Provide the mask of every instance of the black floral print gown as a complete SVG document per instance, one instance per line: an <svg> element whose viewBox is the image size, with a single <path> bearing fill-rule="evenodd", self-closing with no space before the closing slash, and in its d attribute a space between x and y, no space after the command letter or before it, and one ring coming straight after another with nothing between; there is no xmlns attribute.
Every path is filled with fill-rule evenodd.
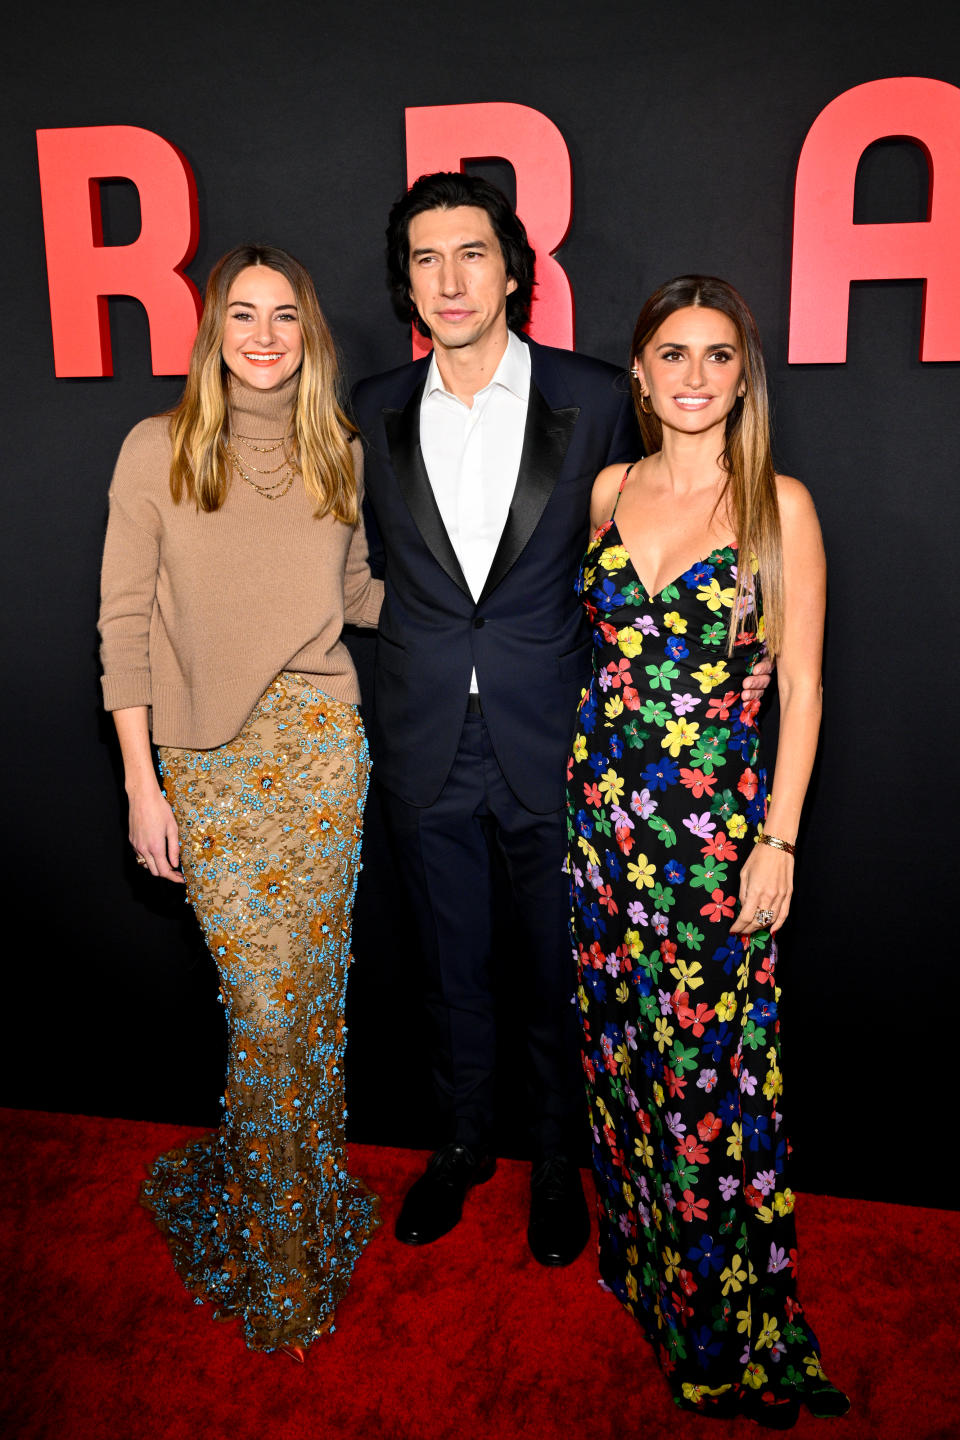
<svg viewBox="0 0 960 1440"><path fill-rule="evenodd" d="M591 1115L603 1282L644 1327L680 1405L715 1414L746 1412L788 1420L801 1399L819 1413L839 1413L847 1403L822 1372L818 1346L796 1295L795 1197L783 1178L789 1149L782 1123L776 946L766 931L747 938L731 936L740 872L766 812L766 779L758 764L757 702L742 699L741 684L763 652L764 624L755 580L740 641L727 656L728 624L737 583L735 548L716 549L656 595L646 594L617 531L615 513L593 538L580 573L579 590L595 631L594 674L579 710L568 789L573 934L578 963L583 1059Z"/></svg>

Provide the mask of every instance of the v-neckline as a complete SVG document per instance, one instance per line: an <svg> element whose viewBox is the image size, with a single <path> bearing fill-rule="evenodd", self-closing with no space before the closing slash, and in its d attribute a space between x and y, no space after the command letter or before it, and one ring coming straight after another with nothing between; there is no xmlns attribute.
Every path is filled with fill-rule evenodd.
<svg viewBox="0 0 960 1440"><path fill-rule="evenodd" d="M709 552L695 559L673 578L665 583L655 591L650 590L640 575L630 551L625 544L614 514L610 518L602 529L604 536L609 533L609 528L615 528L620 547L624 552L638 582L648 602L652 603L667 589L677 584L687 572L708 561L719 552L728 549L736 551L738 547L737 541L733 540L725 545L717 545Z"/></svg>

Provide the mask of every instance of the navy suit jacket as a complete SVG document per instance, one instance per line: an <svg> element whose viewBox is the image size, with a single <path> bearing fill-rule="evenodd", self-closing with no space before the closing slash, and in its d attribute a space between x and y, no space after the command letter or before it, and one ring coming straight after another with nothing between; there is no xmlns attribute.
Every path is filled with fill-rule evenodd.
<svg viewBox="0 0 960 1440"><path fill-rule="evenodd" d="M518 478L496 554L480 598L473 600L444 526L427 475L419 440L419 414L428 358L361 382L354 392L355 416L364 440L366 502L373 510L373 552L383 545L385 592L378 637L370 743L377 779L406 802L420 807L435 801L451 768L464 720L471 671L475 666L487 730L504 776L524 807L541 814L564 804L565 767L579 699L590 672L591 639L575 589L577 571L588 541L589 499L596 473L608 463L634 460L641 452L629 390L622 373L601 361L527 341L531 350L531 389Z"/></svg>

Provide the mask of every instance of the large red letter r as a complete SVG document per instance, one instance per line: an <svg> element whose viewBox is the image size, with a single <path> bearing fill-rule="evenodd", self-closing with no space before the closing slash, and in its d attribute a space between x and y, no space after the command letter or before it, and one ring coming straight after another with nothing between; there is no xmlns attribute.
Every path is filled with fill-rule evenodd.
<svg viewBox="0 0 960 1440"><path fill-rule="evenodd" d="M574 309L569 277L552 255L563 243L571 218L571 169L569 153L560 131L544 113L517 103L493 102L408 108L406 114L407 172L409 185L420 176L442 170L460 171L466 160L496 157L510 161L516 173L517 209L536 254L536 285L529 329L532 336L545 344L572 349L574 342ZM414 331L414 356L426 354L430 344Z"/></svg>
<svg viewBox="0 0 960 1440"><path fill-rule="evenodd" d="M185 159L173 145L153 132L127 125L38 130L37 141L56 375L66 377L112 375L107 296L132 296L144 304L149 320L153 374L185 374L201 308L200 296L182 269L195 253L198 235L195 179ZM131 245L103 245L98 182L113 178L130 179L140 193L141 233Z"/></svg>

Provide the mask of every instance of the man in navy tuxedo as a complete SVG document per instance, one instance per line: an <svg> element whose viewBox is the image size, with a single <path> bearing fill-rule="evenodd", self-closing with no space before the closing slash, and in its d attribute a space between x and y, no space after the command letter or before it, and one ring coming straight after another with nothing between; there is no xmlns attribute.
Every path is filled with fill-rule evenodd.
<svg viewBox="0 0 960 1440"><path fill-rule="evenodd" d="M353 402L365 443L365 485L385 556L385 595L377 648L372 754L426 964L434 1081L448 1117L449 1138L407 1195L395 1232L406 1244L430 1243L459 1222L466 1192L494 1173L491 1145L495 1038L490 972L492 913L491 846L503 855L525 934L517 990L524 996L527 1092L523 1101L534 1158L528 1239L541 1264L567 1265L585 1245L590 1224L572 1152L585 1119L577 1050L574 963L569 935L564 782L577 705L590 671L590 637L573 586L587 540L591 482L606 464L637 459L640 449L628 387L615 367L570 352L542 347L522 335L532 296L534 257L522 224L501 192L480 178L445 172L419 179L392 209L388 231L388 262L397 308L433 340L433 356L360 383Z"/></svg>

